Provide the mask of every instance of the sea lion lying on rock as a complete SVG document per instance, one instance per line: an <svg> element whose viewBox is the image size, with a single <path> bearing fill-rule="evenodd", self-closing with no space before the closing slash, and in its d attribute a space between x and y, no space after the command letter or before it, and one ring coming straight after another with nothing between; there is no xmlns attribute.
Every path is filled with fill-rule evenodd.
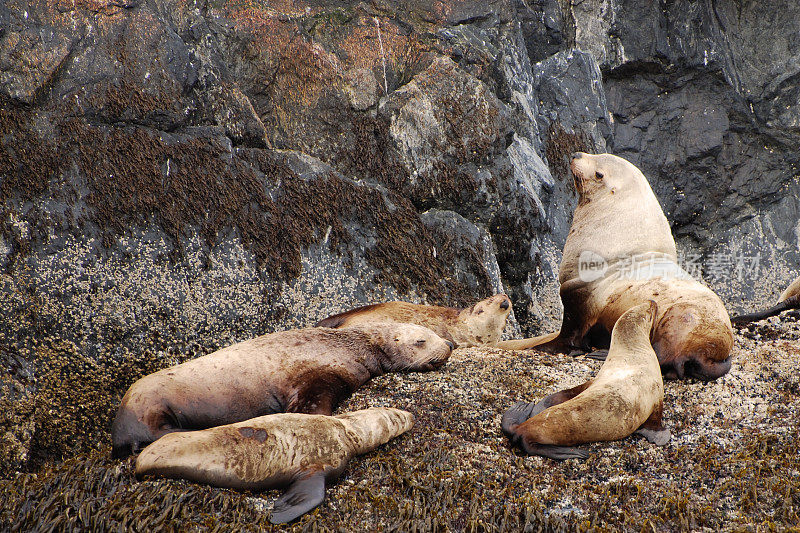
<svg viewBox="0 0 800 533"><path fill-rule="evenodd" d="M185 479L214 486L245 490L262 490L289 486L288 490L275 502L270 520L274 524L289 522L312 510L323 501L326 482L337 478L343 471L351 457L369 452L410 429L415 421L412 413L392 408L371 408L335 416L288 413L268 415L233 424L220 426L204 430L173 433L165 436L146 447L137 458L135 472L137 477L154 476Z"/></svg>
<svg viewBox="0 0 800 533"><path fill-rule="evenodd" d="M729 355L733 345L733 333L728 314L721 300L713 291L696 281L677 265L677 252L669 225L644 175L630 162L610 154L593 155L578 153L573 155L571 165L579 200L564 248L559 274L560 294L564 309L562 325L558 334L520 340L502 341L497 346L508 349L535 348L553 353L586 353L591 336L610 332L619 317L630 308L650 300L656 301L659 310L653 344L665 378L693 377L704 380L714 380L730 369Z"/></svg>
<svg viewBox="0 0 800 533"><path fill-rule="evenodd" d="M654 301L631 308L621 316L614 327L608 356L595 378L579 386L553 394L536 403L520 403L505 412L502 419L502 430L514 443L520 445L527 453L558 459L587 458L588 452L571 447L579 444L622 439L634 433L643 435L651 442L662 446L670 440L670 432L662 426L664 387L658 360L650 342L658 310Z"/></svg>
<svg viewBox="0 0 800 533"><path fill-rule="evenodd" d="M780 296L774 306L766 310L750 314L742 315L731 318L731 323L741 325L761 320L778 315L784 311L794 309L800 309L800 278L798 276Z"/></svg>
<svg viewBox="0 0 800 533"><path fill-rule="evenodd" d="M313 328L278 332L235 344L215 352L143 377L132 385L124 396L112 425L113 457L123 457L136 452L143 446L170 432L203 429L272 413L293 412L330 415L339 403L372 377L394 371L424 371L441 367L449 358L453 345L426 328L418 325L375 322L348 329Z"/></svg>
<svg viewBox="0 0 800 533"><path fill-rule="evenodd" d="M365 324L375 321L407 322L427 327L443 338L453 342L459 347L486 346L495 346L500 339L511 307L510 299L504 294L496 294L464 309L416 304L398 301L394 301L363 306L329 317L317 322L316 326L337 328Z"/></svg>

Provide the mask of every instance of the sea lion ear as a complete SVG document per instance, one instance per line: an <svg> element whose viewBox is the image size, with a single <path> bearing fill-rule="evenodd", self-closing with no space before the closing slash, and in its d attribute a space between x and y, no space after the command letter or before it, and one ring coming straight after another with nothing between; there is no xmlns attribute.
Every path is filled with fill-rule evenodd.
<svg viewBox="0 0 800 533"><path fill-rule="evenodd" d="M270 519L273 524L289 523L312 510L323 502L325 494L325 477L322 469L314 468L300 473L297 479L291 484L286 492L275 501Z"/></svg>

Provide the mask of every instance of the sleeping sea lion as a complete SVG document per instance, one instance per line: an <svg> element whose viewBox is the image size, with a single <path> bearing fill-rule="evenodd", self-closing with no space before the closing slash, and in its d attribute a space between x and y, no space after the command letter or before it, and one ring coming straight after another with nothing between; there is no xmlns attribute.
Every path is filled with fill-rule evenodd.
<svg viewBox="0 0 800 533"><path fill-rule="evenodd" d="M558 459L588 457L588 452L571 447L579 444L622 439L634 433L643 435L651 442L661 446L670 440L670 432L662 426L664 387L659 363L650 341L658 311L654 301L631 308L620 317L613 329L608 356L595 378L579 386L553 394L536 403L519 403L504 413L502 420L502 430L514 443L519 444L527 453Z"/></svg>
<svg viewBox="0 0 800 533"><path fill-rule="evenodd" d="M478 302L468 308L456 308L426 305L395 301L363 306L329 317L317 322L316 326L337 328L369 323L375 321L408 322L428 327L443 338L453 342L459 347L484 346L494 346L500 340L511 306L510 299L504 294L497 294Z"/></svg>
<svg viewBox="0 0 800 533"><path fill-rule="evenodd" d="M738 316L731 318L731 323L740 325L762 320L770 317L778 315L784 311L794 309L800 309L800 278L798 276L780 296L774 306L766 310L754 313Z"/></svg>
<svg viewBox="0 0 800 533"><path fill-rule="evenodd" d="M410 429L414 421L413 415L406 411L390 408L370 408L336 416L287 413L262 416L241 422L198 431L171 433L147 446L137 457L135 471L137 477L153 476L184 479L215 486L243 490L259 490L288 487L287 491L275 501L270 520L274 524L289 522L312 510L323 501L326 482L337 478L343 471L351 457L369 452Z"/></svg>
<svg viewBox="0 0 800 533"><path fill-rule="evenodd" d="M713 380L725 374L731 366L729 357L733 344L733 333L728 314L720 298L678 266L676 247L666 218L644 175L630 162L610 154L593 155L578 153L573 155L571 165L579 200L565 245L559 273L560 293L564 311L561 329L557 334L522 340L501 341L497 347L509 349L536 348L547 352L582 353L590 350L589 340L598 333L607 336L620 316L632 307L650 300L656 301L659 310L653 344L665 378L694 377L703 380Z"/></svg>
<svg viewBox="0 0 800 533"><path fill-rule="evenodd" d="M143 377L132 385L123 398L112 425L113 457L124 457L166 434L177 431L194 430L232 423L267 414L293 412L330 415L339 403L372 377L394 371L424 371L441 367L449 358L453 345L428 329L418 325L377 322L347 329L313 328L279 332L238 343L212 353Z"/></svg>

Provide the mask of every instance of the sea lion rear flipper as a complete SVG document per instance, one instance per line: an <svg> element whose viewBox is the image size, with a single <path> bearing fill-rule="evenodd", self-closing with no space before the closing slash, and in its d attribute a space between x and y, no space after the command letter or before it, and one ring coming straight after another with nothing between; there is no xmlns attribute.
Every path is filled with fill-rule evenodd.
<svg viewBox="0 0 800 533"><path fill-rule="evenodd" d="M634 434L645 437L649 442L661 446L666 445L672 437L669 429L664 427L662 423L663 407L663 403L660 403L653 411L650 416Z"/></svg>
<svg viewBox="0 0 800 533"><path fill-rule="evenodd" d="M592 379L580 385L554 393L541 400L537 403L529 402L519 402L504 412L501 422L501 426L503 431L506 436L511 437L515 435L513 428L521 424L530 418L550 407L564 402L575 397L586 389L592 383Z"/></svg>
<svg viewBox="0 0 800 533"><path fill-rule="evenodd" d="M345 321L345 318L339 315L336 315L323 319L314 324L314 327L339 328Z"/></svg>
<svg viewBox="0 0 800 533"><path fill-rule="evenodd" d="M514 339L499 341L495 346L495 347L507 350L522 350L536 348L557 338L560 332L553 332L553 333L542 335L536 337L521 339Z"/></svg>
<svg viewBox="0 0 800 533"><path fill-rule="evenodd" d="M274 524L287 523L292 521L315 508L323 502L325 494L325 476L322 470L315 469L301 473L284 494L278 498L274 504L270 520Z"/></svg>
<svg viewBox="0 0 800 533"><path fill-rule="evenodd" d="M775 316L788 309L792 308L792 302L786 300L768 309L748 314L731 317L731 323L735 325L742 325L763 320L770 317Z"/></svg>

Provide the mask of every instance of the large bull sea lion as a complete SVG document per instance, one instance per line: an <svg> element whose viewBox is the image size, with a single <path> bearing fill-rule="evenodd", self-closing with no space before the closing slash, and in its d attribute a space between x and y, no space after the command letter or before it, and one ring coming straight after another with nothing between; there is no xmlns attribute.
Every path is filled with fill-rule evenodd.
<svg viewBox="0 0 800 533"><path fill-rule="evenodd" d="M442 337L453 342L459 347L484 346L494 346L499 341L505 326L508 315L511 309L511 302L505 294L497 294L478 302L468 308L456 308L416 304L398 301L394 301L364 306L325 318L317 323L317 327L346 327L378 321L407 322L428 327Z"/></svg>
<svg viewBox="0 0 800 533"><path fill-rule="evenodd" d="M634 306L654 299L658 307L653 345L665 378L693 377L704 380L714 380L730 369L729 355L733 345L733 334L729 317L721 300L713 291L696 281L677 265L677 252L668 222L644 175L630 162L610 154L593 155L578 153L573 156L571 165L579 200L564 248L559 274L560 292L564 313L560 333L530 339L502 341L497 346L508 349L536 348L544 351L568 353L588 351L590 339L598 333L608 335L619 317Z"/></svg>
<svg viewBox="0 0 800 533"><path fill-rule="evenodd" d="M270 520L274 523L289 522L310 511L323 502L326 482L339 477L351 457L366 453L412 428L414 418L411 413L394 408L371 408L335 416L287 413L268 415L233 424L203 430L168 434L146 447L137 458L135 470L137 477L153 476L185 479L214 486L244 490L261 490L288 486L288 490L275 502Z"/></svg>
<svg viewBox="0 0 800 533"><path fill-rule="evenodd" d="M315 328L278 332L235 344L215 352L143 377L132 385L123 398L112 425L113 457L123 457L138 451L143 446L170 432L203 429L273 413L292 412L330 415L339 403L372 377L393 371L421 371L439 368L449 358L453 345L426 328L411 324L374 323L356 328L339 329Z"/></svg>
<svg viewBox="0 0 800 533"><path fill-rule="evenodd" d="M658 313L654 301L631 308L620 317L613 329L608 356L595 378L579 386L550 395L538 403L520 403L505 412L502 419L502 431L515 443L519 445L528 453L559 459L588 457L588 452L571 447L583 443L618 440L635 433L645 436L649 441L659 445L667 444L671 433L662 426L664 387L659 363L651 344L651 335L654 331L654 321Z"/></svg>

